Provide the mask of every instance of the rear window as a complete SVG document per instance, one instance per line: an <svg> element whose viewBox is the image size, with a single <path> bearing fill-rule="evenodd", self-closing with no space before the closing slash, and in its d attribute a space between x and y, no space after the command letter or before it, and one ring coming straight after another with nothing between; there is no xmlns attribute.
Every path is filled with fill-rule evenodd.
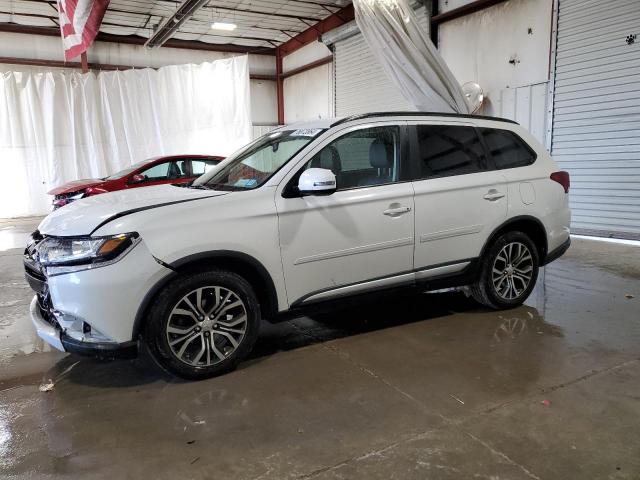
<svg viewBox="0 0 640 480"><path fill-rule="evenodd" d="M416 129L419 154L419 178L424 178L462 175L487 170L487 161L485 151L474 127L447 125L417 125Z"/></svg>
<svg viewBox="0 0 640 480"><path fill-rule="evenodd" d="M480 128L494 163L497 169L515 168L530 165L535 161L536 157L535 153L521 138L511 131L498 129Z"/></svg>

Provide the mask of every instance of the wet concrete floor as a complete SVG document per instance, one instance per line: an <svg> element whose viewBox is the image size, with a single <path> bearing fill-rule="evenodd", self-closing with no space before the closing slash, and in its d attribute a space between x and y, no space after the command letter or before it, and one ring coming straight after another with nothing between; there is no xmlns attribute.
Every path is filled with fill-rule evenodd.
<svg viewBox="0 0 640 480"><path fill-rule="evenodd" d="M22 278L20 248L35 222L0 222L0 478L124 479L128 478L241 479L414 479L535 479L640 479L640 248L577 239L566 256L547 267L526 306L505 312L486 311L456 292L436 293L394 299L275 325L265 324L254 355L231 374L201 382L184 382L161 373L147 356L128 362L101 363L48 351L33 337L26 313L31 294ZM51 391L41 392L39 386L54 383Z"/></svg>

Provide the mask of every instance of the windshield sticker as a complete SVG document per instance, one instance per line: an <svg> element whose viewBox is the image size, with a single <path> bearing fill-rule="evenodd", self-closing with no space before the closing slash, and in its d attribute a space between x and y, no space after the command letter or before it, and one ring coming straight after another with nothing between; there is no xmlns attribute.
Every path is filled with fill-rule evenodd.
<svg viewBox="0 0 640 480"><path fill-rule="evenodd" d="M323 130L318 128L317 128L315 129L299 129L292 132L290 136L312 137L316 136L318 134Z"/></svg>
<svg viewBox="0 0 640 480"><path fill-rule="evenodd" d="M233 185L237 187L248 188L254 187L257 183L257 179L238 179Z"/></svg>

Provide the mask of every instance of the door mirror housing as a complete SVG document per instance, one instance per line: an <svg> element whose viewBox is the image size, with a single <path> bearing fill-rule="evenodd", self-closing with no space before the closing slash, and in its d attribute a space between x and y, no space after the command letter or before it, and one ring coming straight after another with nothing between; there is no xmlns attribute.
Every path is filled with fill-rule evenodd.
<svg viewBox="0 0 640 480"><path fill-rule="evenodd" d="M136 174L131 177L131 184L135 184L143 182L146 180L146 176L142 174Z"/></svg>
<svg viewBox="0 0 640 480"><path fill-rule="evenodd" d="M329 195L335 192L337 187L335 174L330 169L314 168L309 168L303 172L300 176L298 184L298 189L301 195Z"/></svg>

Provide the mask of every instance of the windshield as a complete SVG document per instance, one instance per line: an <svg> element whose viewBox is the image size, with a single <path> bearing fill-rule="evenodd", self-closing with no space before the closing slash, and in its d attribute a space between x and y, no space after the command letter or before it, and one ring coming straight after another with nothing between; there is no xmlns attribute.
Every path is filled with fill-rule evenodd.
<svg viewBox="0 0 640 480"><path fill-rule="evenodd" d="M323 129L299 129L297 130L281 130L264 135L240 151L224 166L214 171L210 177L206 175L194 182L194 187L222 190L245 190L257 188L263 184L280 168L323 131Z"/></svg>
<svg viewBox="0 0 640 480"><path fill-rule="evenodd" d="M143 161L142 161L135 164L110 176L107 177L103 180L113 180L122 178L128 175L148 162L154 159L148 159Z"/></svg>

